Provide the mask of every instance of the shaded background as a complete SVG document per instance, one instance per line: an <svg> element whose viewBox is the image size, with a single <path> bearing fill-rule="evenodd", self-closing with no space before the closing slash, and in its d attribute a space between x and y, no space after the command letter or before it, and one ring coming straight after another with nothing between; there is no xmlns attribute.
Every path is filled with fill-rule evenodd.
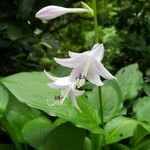
<svg viewBox="0 0 150 150"><path fill-rule="evenodd" d="M82 7L80 1L76 0L10 0L0 0L0 76L5 76L24 71L42 71L44 68L48 70L54 71L54 68L59 68L52 58L55 57L67 57L67 50L81 52L89 49L93 46L94 42L93 20L90 16L77 14L69 14L44 23L34 17L36 12L43 7L49 5L56 5L68 7ZM150 3L146 0L99 0L97 10L98 8L99 35L99 41L104 43L105 49L105 54L104 63L110 71L111 71L115 74L118 69L131 63L137 62L145 76L149 76L150 52ZM91 1L85 1L91 6Z"/></svg>

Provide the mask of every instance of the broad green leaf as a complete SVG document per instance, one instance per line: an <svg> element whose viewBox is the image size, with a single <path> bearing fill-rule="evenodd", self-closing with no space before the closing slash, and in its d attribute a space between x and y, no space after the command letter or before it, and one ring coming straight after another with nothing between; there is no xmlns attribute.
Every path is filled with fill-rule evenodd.
<svg viewBox="0 0 150 150"><path fill-rule="evenodd" d="M90 133L89 138L90 136L91 142L91 144L92 150L101 150L103 146L104 142L104 136L102 135Z"/></svg>
<svg viewBox="0 0 150 150"><path fill-rule="evenodd" d="M149 150L150 148L150 136L147 136L147 137L140 141L135 147L131 148L131 150Z"/></svg>
<svg viewBox="0 0 150 150"><path fill-rule="evenodd" d="M65 123L51 131L47 137L45 144L38 150L46 150L50 149L55 150L61 150L59 149L66 150L83 150L84 144L85 134L85 130L78 128L74 126L70 123Z"/></svg>
<svg viewBox="0 0 150 150"><path fill-rule="evenodd" d="M132 144L135 145L143 138L147 135L149 134L148 130L146 130L143 126L139 125L138 124L134 132L132 139Z"/></svg>
<svg viewBox="0 0 150 150"><path fill-rule="evenodd" d="M120 88L115 80L107 80L106 83L105 81L103 86L101 86L102 99L103 103L104 120L106 121L112 118L120 113L122 108L122 97ZM97 111L98 112L100 112L100 108L99 91L97 86L96 88L94 88L92 92L87 93L88 99L93 106Z"/></svg>
<svg viewBox="0 0 150 150"><path fill-rule="evenodd" d="M11 76L2 79L2 82L17 99L22 102L30 106L31 107L42 110L50 115L57 115L57 116L65 119L66 120L70 121L76 125L76 126L84 128L89 130L95 133L100 133L103 131L102 130L99 126L99 118L94 109L89 103L87 99L83 97L78 98L78 102L80 109L81 107L82 112L80 112L71 106L71 101L66 99L66 100L64 104L60 106L61 105L49 106L54 103L55 99L54 97L59 94L59 90L50 89L46 84L50 82L47 78L44 73L41 73L35 72L33 73L21 73Z"/></svg>
<svg viewBox="0 0 150 150"><path fill-rule="evenodd" d="M17 137L18 141L23 142L24 142L24 141L21 131L23 127L28 121L40 116L40 112L36 110L34 110L22 103L17 100L16 99L14 96L10 95L10 97L7 109L5 116L5 118L6 118L13 133Z"/></svg>
<svg viewBox="0 0 150 150"><path fill-rule="evenodd" d="M9 98L8 92L7 91L1 83L0 84L0 117L3 116L4 112L5 113L7 106Z"/></svg>
<svg viewBox="0 0 150 150"><path fill-rule="evenodd" d="M150 97L142 97L144 98L139 98L136 102L133 108L134 111L136 115L137 120L141 121L145 121L149 123L150 123L150 114L149 116L150 112Z"/></svg>
<svg viewBox="0 0 150 150"><path fill-rule="evenodd" d="M140 122L140 125L150 133L150 124L146 122Z"/></svg>
<svg viewBox="0 0 150 150"><path fill-rule="evenodd" d="M123 117L118 117L116 118L115 118L111 120L106 124L105 129L106 140L107 144L109 144L117 142L121 140L129 137L133 135L134 131L135 130L137 125L139 124L138 121L131 119Z"/></svg>
<svg viewBox="0 0 150 150"><path fill-rule="evenodd" d="M12 127L9 123L9 122L6 117L3 117L1 120L1 124L5 131L9 136L11 140L12 140L15 145L16 149L21 150L23 150L21 144L18 139L15 131L13 127L12 129Z"/></svg>
<svg viewBox="0 0 150 150"><path fill-rule="evenodd" d="M19 13L22 18L22 19L26 19L32 10L33 6L34 6L35 0L19 0Z"/></svg>
<svg viewBox="0 0 150 150"><path fill-rule="evenodd" d="M141 90L143 82L143 78L142 74L139 70L138 68L138 64L134 64L123 68L119 71L118 72L116 76L116 77L121 88L122 93L123 97L123 100L126 100L134 98L138 95L139 90Z"/></svg>
<svg viewBox="0 0 150 150"><path fill-rule="evenodd" d="M50 120L45 117L39 117L41 118L37 118L30 121L26 123L22 130L22 133L25 140L35 148L37 149L42 145L43 145L47 136L51 129L52 124Z"/></svg>

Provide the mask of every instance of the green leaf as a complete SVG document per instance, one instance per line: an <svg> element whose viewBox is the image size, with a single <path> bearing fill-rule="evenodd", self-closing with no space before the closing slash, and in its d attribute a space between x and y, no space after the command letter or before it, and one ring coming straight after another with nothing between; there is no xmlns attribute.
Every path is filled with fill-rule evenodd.
<svg viewBox="0 0 150 150"><path fill-rule="evenodd" d="M5 116L5 118L8 122L11 129L13 133L14 134L15 134L18 140L18 141L23 142L24 142L24 141L21 131L24 125L30 120L32 120L32 119L40 116L40 112L36 110L34 110L22 103L16 100L16 98L14 96L10 95L10 97L7 109Z"/></svg>
<svg viewBox="0 0 150 150"><path fill-rule="evenodd" d="M22 19L26 19L32 10L33 6L34 6L35 0L19 0L19 13L22 18Z"/></svg>
<svg viewBox="0 0 150 150"><path fill-rule="evenodd" d="M114 150L130 150L126 145L119 143L115 143L111 146L114 148L116 149Z"/></svg>
<svg viewBox="0 0 150 150"><path fill-rule="evenodd" d="M147 136L147 137L140 141L135 147L131 148L131 150L149 150L150 146L150 136Z"/></svg>
<svg viewBox="0 0 150 150"><path fill-rule="evenodd" d="M57 127L66 122L68 122L62 118L57 118L59 119L56 119L54 123L52 125L51 130L52 130Z"/></svg>
<svg viewBox="0 0 150 150"><path fill-rule="evenodd" d="M104 115L104 120L106 121L112 118L120 113L122 108L122 98L121 91L119 86L115 80L108 80L106 81L105 81L103 86L101 86L103 105ZM92 92L87 93L88 99L93 106L97 111L98 112L100 112L99 95L98 91L99 93L98 87L94 88Z"/></svg>
<svg viewBox="0 0 150 150"><path fill-rule="evenodd" d="M7 91L1 83L0 84L0 119L2 117L6 110L9 99L9 96Z"/></svg>
<svg viewBox="0 0 150 150"><path fill-rule="evenodd" d="M119 71L118 72L116 76L116 77L121 88L122 93L123 97L123 100L126 100L135 98L138 94L139 90L141 90L143 82L143 78L142 74L139 70L138 68L138 64L134 64L123 68Z"/></svg>
<svg viewBox="0 0 150 150"><path fill-rule="evenodd" d="M150 97L142 97L144 98L139 98L136 102L133 108L134 113L135 112L137 120L141 121L145 121L149 123L150 123L150 114L149 116L150 112Z"/></svg>
<svg viewBox="0 0 150 150"><path fill-rule="evenodd" d="M85 137L84 142L84 150L92 150L91 140L87 137Z"/></svg>
<svg viewBox="0 0 150 150"><path fill-rule="evenodd" d="M50 120L45 117L39 117L41 118L37 118L30 121L26 123L22 130L22 133L25 140L35 148L37 149L38 148L42 145L43 145L47 136L51 129L52 124Z"/></svg>
<svg viewBox="0 0 150 150"><path fill-rule="evenodd" d="M106 140L107 144L109 144L117 142L121 140L129 137L132 136L137 125L139 124L138 121L131 119L123 117L118 117L116 118L115 118L111 120L106 124L105 129Z"/></svg>
<svg viewBox="0 0 150 150"><path fill-rule="evenodd" d="M74 126L70 123L65 123L50 132L45 143L39 150L46 150L50 149L55 150L61 150L59 149L66 150L83 150L84 144L85 134L85 130L78 128Z"/></svg>
<svg viewBox="0 0 150 150"><path fill-rule="evenodd" d="M2 82L17 99L22 102L34 108L39 109L44 111L50 115L56 115L75 124L76 126L84 128L89 130L95 133L102 133L103 131L99 126L99 118L94 109L90 104L87 99L83 97L79 97L78 100L79 107L81 108L82 112L80 112L71 106L71 102L70 101L66 99L65 103L62 105L49 106L54 103L55 96L59 94L59 90L50 89L46 84L50 82L47 78L44 73L39 73L35 72L33 73L21 73L11 76L2 79Z"/></svg>
<svg viewBox="0 0 150 150"><path fill-rule="evenodd" d="M150 96L150 85L148 84L144 84L143 88L144 92L148 95L146 96Z"/></svg>
<svg viewBox="0 0 150 150"><path fill-rule="evenodd" d="M1 123L3 127L8 134L11 139L15 145L16 149L19 150L23 150L20 142L19 142L15 131L13 127L12 129L12 127L9 123L7 119L7 118L3 117L1 120Z"/></svg>
<svg viewBox="0 0 150 150"><path fill-rule="evenodd" d="M146 130L143 126L139 125L137 125L136 130L135 128L134 134L132 138L132 144L135 145L143 138L147 135L149 134L148 130Z"/></svg>

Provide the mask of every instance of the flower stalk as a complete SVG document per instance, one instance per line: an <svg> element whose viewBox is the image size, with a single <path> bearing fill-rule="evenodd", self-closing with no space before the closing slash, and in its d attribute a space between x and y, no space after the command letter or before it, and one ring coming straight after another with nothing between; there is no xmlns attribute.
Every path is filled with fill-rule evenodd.
<svg viewBox="0 0 150 150"><path fill-rule="evenodd" d="M95 43L98 43L99 42L99 38L98 27L97 14L97 5L96 0L92 0L93 4L94 20L94 24L95 38Z"/></svg>
<svg viewBox="0 0 150 150"><path fill-rule="evenodd" d="M95 42L98 43L99 41L99 35L98 28L97 13L97 1L96 0L92 0L93 4L94 18L94 24L95 38ZM101 126L103 130L104 128L104 123L103 108L103 104L102 95L101 86L99 86L98 88L99 96L100 108L100 112ZM106 145L105 134L103 134L104 149L106 149Z"/></svg>

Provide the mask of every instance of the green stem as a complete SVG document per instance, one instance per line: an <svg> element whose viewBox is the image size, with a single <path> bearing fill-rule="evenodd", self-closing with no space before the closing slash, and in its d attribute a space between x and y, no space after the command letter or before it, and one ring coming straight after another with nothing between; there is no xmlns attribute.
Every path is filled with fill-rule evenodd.
<svg viewBox="0 0 150 150"><path fill-rule="evenodd" d="M99 90L99 94L100 106L100 112L101 124L102 128L104 128L104 124L103 113L103 105L102 98L101 87L99 85L98 90Z"/></svg>
<svg viewBox="0 0 150 150"><path fill-rule="evenodd" d="M100 106L100 111L101 125L102 129L104 129L104 123L103 110L103 106L102 95L101 88L99 85L98 90L99 94ZM103 150L107 149L106 148L106 142L105 133L102 135L103 137L104 149Z"/></svg>
<svg viewBox="0 0 150 150"><path fill-rule="evenodd" d="M94 18L94 24L95 38L95 42L98 43L99 41L98 25L97 16L97 1L96 0L92 0L93 4ZM97 88L99 89L99 93L100 107L100 114L101 122L101 126L104 130L104 122L103 111L103 107L102 96L101 87ZM102 150L106 149L106 145L105 134L101 135L103 136L104 149Z"/></svg>
<svg viewBox="0 0 150 150"><path fill-rule="evenodd" d="M97 15L97 5L96 0L91 0L93 1L93 5L94 17L94 24L95 38L95 42L98 43L99 41L99 37L98 28Z"/></svg>

